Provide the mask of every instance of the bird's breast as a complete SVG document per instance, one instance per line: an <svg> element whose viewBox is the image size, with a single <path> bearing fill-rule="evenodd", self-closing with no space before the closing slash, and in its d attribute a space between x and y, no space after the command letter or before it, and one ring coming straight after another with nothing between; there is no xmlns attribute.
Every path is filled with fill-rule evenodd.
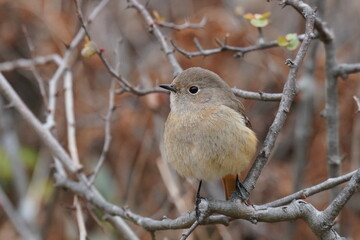
<svg viewBox="0 0 360 240"><path fill-rule="evenodd" d="M183 176L200 179L216 179L228 174L235 174L246 168L255 153L257 140L253 131L244 125L244 118L241 114L226 106L222 105L218 105L205 108L194 112L170 113L166 122L164 137L164 147L167 161Z"/></svg>

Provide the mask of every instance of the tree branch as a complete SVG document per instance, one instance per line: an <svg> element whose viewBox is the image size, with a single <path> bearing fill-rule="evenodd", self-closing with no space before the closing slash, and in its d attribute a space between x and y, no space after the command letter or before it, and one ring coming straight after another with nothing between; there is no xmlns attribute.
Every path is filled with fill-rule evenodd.
<svg viewBox="0 0 360 240"><path fill-rule="evenodd" d="M73 91L73 77L71 71L67 70L64 75L65 102L65 109L67 124L67 135L69 152L71 157L76 164L80 164L80 163L76 141L76 134L75 121ZM76 211L76 217L78 225L79 233L79 240L85 240L87 237L87 233L81 205L78 196L74 196L74 204Z"/></svg>
<svg viewBox="0 0 360 240"><path fill-rule="evenodd" d="M352 176L357 172L355 171L343 175L336 178L330 178L321 183L301 190L285 197L268 203L264 204L264 206L272 207L276 207L284 205L289 203L294 200L299 199L305 199L320 192L331 189L332 188L350 180Z"/></svg>
<svg viewBox="0 0 360 240"><path fill-rule="evenodd" d="M230 221L237 219L244 219L253 223L262 222L269 222L292 221L298 219L302 219L306 221L314 233L322 239L335 239L338 235L322 217L322 213L315 209L312 205L301 200L292 201L289 205L276 207L270 207L263 205L258 206L254 205L248 205L235 201L202 200L199 207L204 214L209 217L204 218L200 223L202 225L219 223L226 224ZM125 207L118 207L108 202L94 192L94 187L89 187L82 183L72 181L56 172L55 178L58 185L72 191L104 211L108 214L120 216L152 232L160 230L173 229L181 229L191 227L185 235L193 230L197 226L194 211L185 214L175 219L171 219L165 218L161 220L156 220L149 218L140 216L134 213ZM332 238L326 238L323 236L332 236Z"/></svg>
<svg viewBox="0 0 360 240"><path fill-rule="evenodd" d="M358 169L353 175L350 180L346 187L341 191L331 203L323 212L324 216L326 216L328 222L334 222L336 217L340 214L340 212L348 201L357 190L360 184L360 169Z"/></svg>
<svg viewBox="0 0 360 240"><path fill-rule="evenodd" d="M63 74L66 69L69 68L69 63L73 52L85 36L85 31L82 29L80 29L72 40L60 61L59 66L52 78L49 81L49 97L47 113L48 112L45 125L49 130L55 126L55 115L56 101L57 85L60 78ZM94 8L90 15L89 19L94 19L97 15L107 4L108 0L103 0Z"/></svg>
<svg viewBox="0 0 360 240"><path fill-rule="evenodd" d="M193 29L197 29L202 28L204 27L207 21L207 18L205 17L198 23L191 23L188 21L186 19L184 23L179 25L180 24L175 24L171 22L161 21L156 21L156 24L162 27L165 27L177 30L189 29L189 28Z"/></svg>
<svg viewBox="0 0 360 240"><path fill-rule="evenodd" d="M267 162L272 150L275 143L277 137L285 121L290 108L295 96L296 90L296 83L295 85L298 70L304 58L314 34L313 34L315 18L315 14L313 10L306 4L301 1L294 1L294 4L301 6L303 12L306 17L306 23L305 36L298 52L296 56L294 61L290 61L290 71L286 82L283 89L283 93L282 98L280 102L279 108L277 112L274 120L265 139L263 146L247 176L244 182L245 187L250 191L254 189L257 179L258 179L263 168Z"/></svg>
<svg viewBox="0 0 360 240"><path fill-rule="evenodd" d="M27 107L13 89L2 74L0 72L0 91L8 100L11 104L19 113L24 119L34 130L40 138L43 144L51 151L52 155L56 157L61 160L70 172L75 173L82 169L81 165L73 163L72 159L70 157L55 138L52 135L48 129L42 125L42 124L33 114Z"/></svg>
<svg viewBox="0 0 360 240"><path fill-rule="evenodd" d="M122 87L119 91L114 91L118 94L120 94L124 92L130 92L136 95L141 96L152 93L161 92L167 92L162 89L163 88L156 87L152 89L141 89L137 87L134 87L123 75L119 74L117 70L113 68L109 62L105 57L103 53L103 52L98 49L96 49L96 51L101 60L111 76L118 80L121 83ZM82 29L91 40L92 38L87 27L89 23L93 23L89 19L85 22L83 15L79 6L77 2L77 0L74 0L75 5L78 17L82 26Z"/></svg>
<svg viewBox="0 0 360 240"><path fill-rule="evenodd" d="M162 49L163 50L171 65L172 65L173 71L174 76L175 76L182 72L182 69L177 60L175 57L174 52L169 46L164 36L157 25L156 26L155 21L150 14L146 8L136 0L128 0L128 6L131 7L135 8L143 17L149 28L149 32L153 33L156 38L160 44Z"/></svg>
<svg viewBox="0 0 360 240"><path fill-rule="evenodd" d="M270 93L258 92L254 92L243 90L236 88L232 88L232 90L236 96L241 97L247 99L257 100L264 101L280 101L282 97L283 94L281 93Z"/></svg>
<svg viewBox="0 0 360 240"><path fill-rule="evenodd" d="M335 55L335 47L333 41L328 40L325 44L326 62L325 61L326 85L326 95L325 112L327 140L327 149L328 165L329 177L336 177L340 175L340 165L342 160L340 156L339 127L339 112L337 104L338 95L337 90L337 77L333 73L333 69L335 69L337 65ZM332 200L339 192L339 188L332 188Z"/></svg>
<svg viewBox="0 0 360 240"><path fill-rule="evenodd" d="M266 42L251 46L245 47L239 47L227 45L226 42L216 41L217 43L220 47L219 48L207 49L203 49L203 48L200 43L197 39L194 39L195 44L199 51L191 52L189 52L180 47L173 41L171 41L172 44L177 51L182 54L188 58L190 58L198 56L208 56L222 52L226 51L230 51L235 52L234 58L235 57L244 57L245 54L250 52L267 49L277 47L279 46L277 40L269 41L271 42ZM305 36L304 34L298 36L299 40L303 40Z"/></svg>
<svg viewBox="0 0 360 240"><path fill-rule="evenodd" d="M355 73L359 73L360 71L360 63L353 63L351 64L338 64L333 71L334 71L333 73L336 77L340 77L344 79L347 79L349 73L350 74Z"/></svg>
<svg viewBox="0 0 360 240"><path fill-rule="evenodd" d="M60 66L61 61L61 57L57 54L51 54L53 55L44 56L40 56L29 59L18 59L13 61L9 61L0 63L0 72L12 71L13 70L17 68L30 68L35 65L44 65L53 62Z"/></svg>

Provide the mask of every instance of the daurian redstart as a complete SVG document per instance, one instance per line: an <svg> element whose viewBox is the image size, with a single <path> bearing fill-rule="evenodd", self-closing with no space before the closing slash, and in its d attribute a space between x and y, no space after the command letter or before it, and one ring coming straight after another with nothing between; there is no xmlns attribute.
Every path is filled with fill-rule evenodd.
<svg viewBox="0 0 360 240"><path fill-rule="evenodd" d="M237 178L238 174L248 166L254 156L257 146L257 139L245 114L243 105L234 94L228 84L221 79L218 75L211 71L197 67L193 67L184 71L175 78L171 84L163 84L159 86L170 91L170 104L171 110L166 121L164 135L164 148L165 158L180 175L200 180L197 196L198 198L202 180L210 180L222 178L225 188L226 199L228 199L233 191L237 190L241 193L243 187Z"/></svg>

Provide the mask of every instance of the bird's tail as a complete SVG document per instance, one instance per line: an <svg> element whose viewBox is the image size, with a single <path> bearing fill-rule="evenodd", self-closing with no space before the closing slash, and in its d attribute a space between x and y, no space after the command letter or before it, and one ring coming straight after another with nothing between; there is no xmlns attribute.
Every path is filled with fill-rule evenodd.
<svg viewBox="0 0 360 240"><path fill-rule="evenodd" d="M223 177L222 180L224 187L226 200L230 200L229 199L233 191L235 191L236 187L236 175L232 175L230 174Z"/></svg>

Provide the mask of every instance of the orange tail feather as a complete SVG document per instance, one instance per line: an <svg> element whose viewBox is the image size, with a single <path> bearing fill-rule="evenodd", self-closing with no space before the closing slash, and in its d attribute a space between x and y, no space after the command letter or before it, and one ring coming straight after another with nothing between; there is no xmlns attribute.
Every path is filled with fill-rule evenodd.
<svg viewBox="0 0 360 240"><path fill-rule="evenodd" d="M236 175L227 175L223 177L222 180L224 187L226 200L230 200L229 199L233 191L235 191L236 187Z"/></svg>

